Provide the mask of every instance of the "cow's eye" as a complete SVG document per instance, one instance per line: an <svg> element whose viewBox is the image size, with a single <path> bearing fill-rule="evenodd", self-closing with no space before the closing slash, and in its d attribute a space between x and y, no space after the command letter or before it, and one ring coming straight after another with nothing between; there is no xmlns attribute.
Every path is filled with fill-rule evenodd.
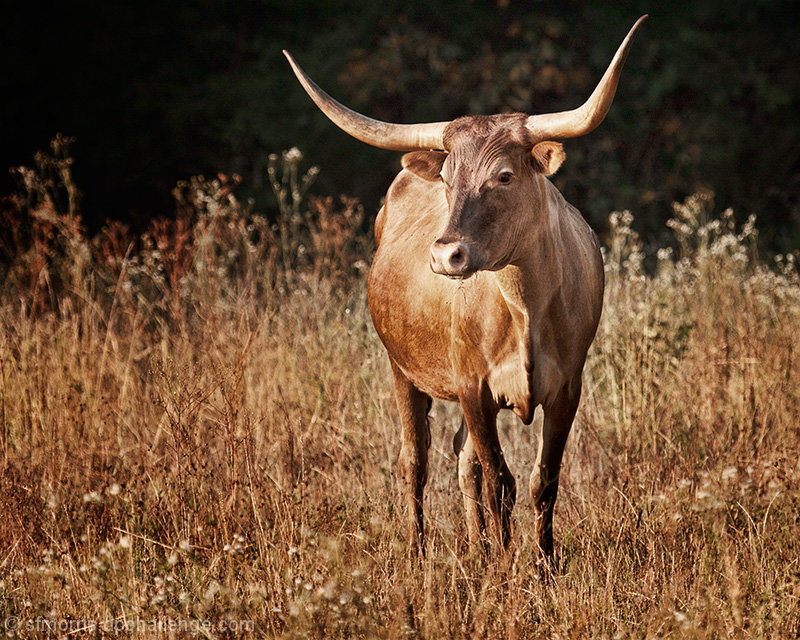
<svg viewBox="0 0 800 640"><path fill-rule="evenodd" d="M500 173L498 177L498 183L503 185L507 185L511 182L513 178L513 174L509 171L505 171Z"/></svg>

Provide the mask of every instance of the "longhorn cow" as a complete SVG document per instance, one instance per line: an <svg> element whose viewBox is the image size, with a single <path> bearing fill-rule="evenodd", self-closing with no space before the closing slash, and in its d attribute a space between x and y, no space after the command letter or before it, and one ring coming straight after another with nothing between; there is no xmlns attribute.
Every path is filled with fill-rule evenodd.
<svg viewBox="0 0 800 640"><path fill-rule="evenodd" d="M369 307L374 326L388 353L402 427L402 444L399 460L404 480L410 544L424 552L423 499L431 437L427 417L433 397L461 403L464 419L454 441L470 545L482 547L487 539L480 499L484 494L492 522L492 538L507 547L516 492L515 480L504 459L495 423L499 409L511 409L528 425L540 404L544 414L536 461L529 484L530 497L536 516L536 539L543 556L553 558L552 522L562 456L581 395L583 365L601 315L604 285L604 267L596 234L547 179L557 171L566 156L558 140L586 135L600 124L610 108L633 36L646 17L642 16L630 30L589 99L576 110L540 115L511 114L461 117L450 122L402 125L373 120L346 108L320 89L284 50L295 74L314 102L331 121L353 137L376 147L408 152L402 159L402 170L391 184L375 224L376 250L368 282Z"/></svg>

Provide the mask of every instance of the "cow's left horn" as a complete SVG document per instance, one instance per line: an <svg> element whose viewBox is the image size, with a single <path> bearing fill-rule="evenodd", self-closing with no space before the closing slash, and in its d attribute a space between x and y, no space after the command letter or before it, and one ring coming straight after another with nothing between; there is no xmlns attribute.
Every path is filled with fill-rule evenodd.
<svg viewBox="0 0 800 640"><path fill-rule="evenodd" d="M369 118L346 107L332 98L315 84L299 66L289 52L283 50L296 76L308 94L324 114L335 124L350 135L366 143L380 148L403 151L443 149L443 132L449 122L428 123L407 125L388 123Z"/></svg>
<svg viewBox="0 0 800 640"><path fill-rule="evenodd" d="M573 138L587 134L596 128L603 121L611 106L618 83L621 71L629 51L632 40L639 27L648 16L644 15L637 20L620 46L601 80L587 101L580 107L570 111L530 116L527 121L527 127L537 140Z"/></svg>

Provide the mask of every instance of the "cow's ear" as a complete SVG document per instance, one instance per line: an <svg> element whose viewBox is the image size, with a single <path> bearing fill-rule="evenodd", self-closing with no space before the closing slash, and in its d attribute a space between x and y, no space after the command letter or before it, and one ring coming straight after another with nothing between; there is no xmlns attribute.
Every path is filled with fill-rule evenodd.
<svg viewBox="0 0 800 640"><path fill-rule="evenodd" d="M436 181L441 179L440 173L444 162L448 154L440 151L417 151L405 154L402 158L402 167L419 177L429 181Z"/></svg>
<svg viewBox="0 0 800 640"><path fill-rule="evenodd" d="M566 156L562 144L557 142L545 141L537 144L533 147L531 152L534 169L538 172L547 176L551 176L556 173L564 161Z"/></svg>

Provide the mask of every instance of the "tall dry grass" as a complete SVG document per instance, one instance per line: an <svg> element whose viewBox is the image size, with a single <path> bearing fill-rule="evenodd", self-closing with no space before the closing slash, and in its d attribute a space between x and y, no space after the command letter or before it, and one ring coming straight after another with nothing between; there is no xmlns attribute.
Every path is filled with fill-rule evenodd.
<svg viewBox="0 0 800 640"><path fill-rule="evenodd" d="M301 156L290 151L270 164L282 216L272 224L234 197L235 178L194 179L176 189L177 214L136 239L114 222L88 239L79 220L79 196L69 174L68 142L62 139L29 170L20 170L22 191L2 204L7 266L0 301L0 613L10 637L56 636L362 638L648 638L797 637L800 632L800 405L795 344L800 333L800 281L791 255L767 265L756 260L753 220L738 228L730 211L715 216L711 196L701 193L675 207L676 251L659 250L649 271L629 213L612 214L606 257L607 295L602 323L586 368L584 397L567 450L556 514L557 567L543 580L533 551L531 510L522 494L516 511L514 553L491 561L468 554L450 440L459 420L453 405L434 404L431 471L425 507L430 530L429 553L420 564L408 557L399 513L398 430L387 361L366 309L366 263L370 257L359 204L347 199L306 201L304 191L315 175L299 170ZM536 437L509 414L500 423L510 468L520 475L530 472Z"/></svg>

